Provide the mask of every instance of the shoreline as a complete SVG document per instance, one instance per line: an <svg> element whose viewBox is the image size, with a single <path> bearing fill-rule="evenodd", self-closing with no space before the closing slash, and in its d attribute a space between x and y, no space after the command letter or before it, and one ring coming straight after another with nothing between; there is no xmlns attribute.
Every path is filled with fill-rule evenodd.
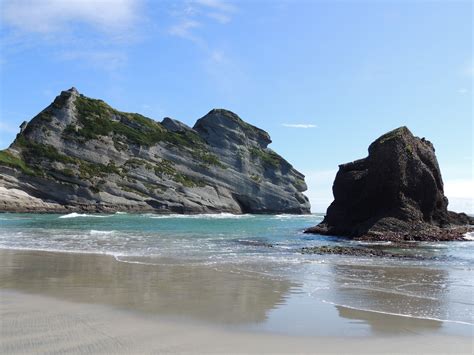
<svg viewBox="0 0 474 355"><path fill-rule="evenodd" d="M302 281L298 278L272 277L241 265L201 265L168 258L125 257L121 259L117 255L102 253L67 251L53 251L18 249L0 249L0 288L48 297L70 302L103 305L145 314L154 314L160 317L182 319L258 331L283 333L297 335L336 335L341 329L348 334L371 335L381 333L390 335L414 332L421 334L464 335L473 330L473 324L444 318L429 318L403 315L386 309L378 310L365 307L353 307L344 302L344 296L355 297L343 289L344 284L334 283L331 291L321 299L298 295L304 294ZM421 269L410 270L393 265L384 267L383 271L396 277L403 272L425 272L427 277L433 277L432 271ZM292 329L282 327L281 313L305 326ZM321 265L332 273L349 271L345 265ZM369 302L379 302L384 295L366 294ZM354 270L380 270L379 266L354 266ZM334 302L327 299L333 292L337 292ZM327 327L322 328L314 327L325 322ZM356 319L360 322L354 325L352 319ZM434 305L438 305L437 301L428 301Z"/></svg>
<svg viewBox="0 0 474 355"><path fill-rule="evenodd" d="M5 353L36 353L43 352L106 353L258 353L309 353L332 354L341 353L368 354L394 353L432 354L470 354L473 349L471 338L467 337L441 335L420 337L416 334L399 336L345 337L318 337L296 336L235 330L183 321L173 321L150 315L144 315L100 305L95 305L58 300L52 297L41 296L1 289L0 294L1 335L0 350Z"/></svg>

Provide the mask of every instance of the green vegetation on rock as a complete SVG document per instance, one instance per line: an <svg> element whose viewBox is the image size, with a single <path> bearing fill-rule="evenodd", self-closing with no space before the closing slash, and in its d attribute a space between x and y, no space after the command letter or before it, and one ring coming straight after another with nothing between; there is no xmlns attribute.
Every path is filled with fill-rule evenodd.
<svg viewBox="0 0 474 355"><path fill-rule="evenodd" d="M24 173L30 175L38 175L38 172L28 167L24 160L21 159L17 157L12 154L7 150L3 150L1 151L0 152L0 165L4 165L21 170Z"/></svg>
<svg viewBox="0 0 474 355"><path fill-rule="evenodd" d="M273 167L279 167L281 159L281 157L277 154L271 151L261 149L261 148L256 147L252 147L248 150L253 158L258 158L265 164L269 165Z"/></svg>
<svg viewBox="0 0 474 355"><path fill-rule="evenodd" d="M169 160L163 159L160 163L155 165L154 170L156 175L162 177L166 176L170 178L170 179L187 187L202 187L206 185L204 181L187 175L183 173L179 172L174 168L174 164Z"/></svg>
<svg viewBox="0 0 474 355"><path fill-rule="evenodd" d="M165 175L172 176L176 174L176 168L175 170L174 165L171 161L164 159L162 159L162 161L154 166L154 169L155 175L163 177L161 176Z"/></svg>
<svg viewBox="0 0 474 355"><path fill-rule="evenodd" d="M250 177L252 180L258 183L259 183L263 180L262 179L259 175L253 174Z"/></svg>
<svg viewBox="0 0 474 355"><path fill-rule="evenodd" d="M77 160L76 162L79 166L79 174L82 179L85 179L93 177L104 177L111 174L116 174L120 176L123 176L121 169L116 166L112 162L107 165L99 163L95 163L89 162L82 160Z"/></svg>
<svg viewBox="0 0 474 355"><path fill-rule="evenodd" d="M20 135L17 138L15 142L17 145L21 147L23 157L28 161L42 160L46 159L51 161L55 161L65 163L75 163L76 159L69 157L58 152L56 148L50 145L42 144L27 140L25 137Z"/></svg>
<svg viewBox="0 0 474 355"><path fill-rule="evenodd" d="M204 145L203 141L195 132L172 132L167 130L159 123L151 119L136 113L126 113L115 110L101 100L92 99L82 96L78 96L75 101L75 105L78 114L79 128L74 125L69 125L64 132L65 135L75 137L81 140L97 139L101 136L115 135L124 137L128 143L144 146L151 146L160 142L166 142L173 145L182 146L190 148L196 148Z"/></svg>
<svg viewBox="0 0 474 355"><path fill-rule="evenodd" d="M207 167L210 166L217 166L226 170L227 166L220 162L219 158L214 154L207 152L203 150L194 150L192 154L195 159L203 163L203 166Z"/></svg>
<svg viewBox="0 0 474 355"><path fill-rule="evenodd" d="M192 177L182 173L177 173L172 177L174 181L186 187L191 187L189 188L196 187L202 187L206 186L205 182L203 180Z"/></svg>
<svg viewBox="0 0 474 355"><path fill-rule="evenodd" d="M388 141L396 138L406 134L411 134L407 127L403 126L402 126L383 135L376 140L381 144L382 144Z"/></svg>

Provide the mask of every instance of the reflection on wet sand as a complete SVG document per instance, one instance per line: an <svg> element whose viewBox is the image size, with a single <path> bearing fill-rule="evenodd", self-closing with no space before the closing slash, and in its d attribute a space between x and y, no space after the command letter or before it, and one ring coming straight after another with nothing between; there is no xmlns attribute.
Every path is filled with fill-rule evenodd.
<svg viewBox="0 0 474 355"><path fill-rule="evenodd" d="M373 333L414 333L439 329L443 324L440 320L448 319L449 312L447 296L448 292L447 283L448 276L446 271L417 267L395 267L340 265L333 265L332 268L334 277L332 282L334 286L333 299L340 316L352 320L360 320L371 326Z"/></svg>
<svg viewBox="0 0 474 355"><path fill-rule="evenodd" d="M0 288L8 289L54 297L76 302L104 304L122 308L164 315L189 317L200 320L228 323L263 322L271 309L285 302L285 297L296 284L285 280L276 280L248 274L242 274L215 270L209 267L178 265L147 265L118 262L113 257L98 255L74 254L31 251L15 251L1 250L0 255Z"/></svg>

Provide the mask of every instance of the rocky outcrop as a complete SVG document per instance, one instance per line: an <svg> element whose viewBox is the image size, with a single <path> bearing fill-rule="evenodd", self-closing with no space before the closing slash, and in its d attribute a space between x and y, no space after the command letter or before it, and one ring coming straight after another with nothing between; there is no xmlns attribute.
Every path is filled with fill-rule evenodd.
<svg viewBox="0 0 474 355"><path fill-rule="evenodd" d="M360 257L378 257L412 259L420 260L427 259L422 257L422 256L410 254L404 254L399 252L395 253L390 252L386 251L381 248L371 247L356 247L334 246L321 246L317 247L304 247L299 251L303 254L332 255L340 255Z"/></svg>
<svg viewBox="0 0 474 355"><path fill-rule="evenodd" d="M193 128L171 118L158 122L138 114L120 112L102 101L85 97L73 88L61 93L53 103L28 122L22 124L21 131L8 149L0 152L0 211L35 211L48 212L81 211L102 212L125 211L147 211L161 213L310 213L310 203L303 193L306 189L304 177L279 155L267 147L271 141L268 133L243 121L234 113L221 109L213 110L199 120Z"/></svg>
<svg viewBox="0 0 474 355"><path fill-rule="evenodd" d="M472 223L472 219L464 214L459 214L447 211L448 201L444 194L442 178L432 143L423 138L414 137L407 127L400 127L380 137L369 146L369 154L367 158L340 165L333 186L334 200L328 209L325 218L318 226L309 229L305 232L332 235L337 235L355 238L383 240L445 240L460 239L467 230L466 224Z"/></svg>

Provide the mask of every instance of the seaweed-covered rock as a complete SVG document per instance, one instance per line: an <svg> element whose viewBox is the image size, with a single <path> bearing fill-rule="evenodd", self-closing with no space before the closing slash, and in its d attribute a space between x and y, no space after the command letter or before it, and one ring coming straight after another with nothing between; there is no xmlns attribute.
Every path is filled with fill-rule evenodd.
<svg viewBox="0 0 474 355"><path fill-rule="evenodd" d="M367 158L340 165L333 186L334 201L329 207L323 222L305 232L312 233L346 236L357 238L395 240L443 240L460 239L467 229L466 227L457 228L454 226L472 223L472 218L464 214L459 214L447 211L448 201L444 194L442 178L432 143L424 138L414 137L407 127L401 127L383 135L369 146L369 154Z"/></svg>
<svg viewBox="0 0 474 355"><path fill-rule="evenodd" d="M56 212L73 211L110 212L117 211L146 211L162 213L310 213L310 203L302 192L306 190L304 176L293 168L287 161L267 147L271 141L268 133L245 122L232 112L221 109L213 110L199 120L193 128L171 118L158 122L136 113L127 113L116 110L101 100L92 99L80 94L74 87L58 95L54 102L27 123L22 124L21 131L8 149L0 152L0 211Z"/></svg>

